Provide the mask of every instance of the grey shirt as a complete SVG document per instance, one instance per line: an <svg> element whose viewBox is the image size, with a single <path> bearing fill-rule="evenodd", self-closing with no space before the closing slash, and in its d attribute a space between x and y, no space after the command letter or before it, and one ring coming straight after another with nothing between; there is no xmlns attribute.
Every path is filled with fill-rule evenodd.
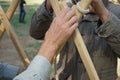
<svg viewBox="0 0 120 80"><path fill-rule="evenodd" d="M49 80L50 78L51 65L48 59L42 56L37 55L30 64L28 68L22 73L15 77L13 80Z"/></svg>

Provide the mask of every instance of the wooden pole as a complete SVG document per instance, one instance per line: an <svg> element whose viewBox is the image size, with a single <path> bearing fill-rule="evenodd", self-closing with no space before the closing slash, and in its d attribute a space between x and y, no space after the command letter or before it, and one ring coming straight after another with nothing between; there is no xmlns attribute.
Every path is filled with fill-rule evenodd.
<svg viewBox="0 0 120 80"><path fill-rule="evenodd" d="M80 33L78 29L76 29L74 33L74 38L73 36L74 40L74 41L78 50L82 60L87 71L89 76L90 80L99 80L99 78L96 71L94 66L90 57L87 49L82 38ZM55 14L59 13L60 11L59 3L58 0L50 0L52 7L54 10ZM86 8L90 5L91 1L92 0L81 0L80 4L83 9L88 9ZM75 4L72 8L76 13L77 16L80 22L81 17L82 19L82 14L80 13L79 12L76 8Z"/></svg>
<svg viewBox="0 0 120 80"><path fill-rule="evenodd" d="M19 54L23 62L26 67L28 66L30 62L26 55L25 54L25 53L22 47L19 42L18 38L13 29L10 23L9 22L9 21L2 8L1 7L0 5L0 17L2 21L2 22L4 25L5 29L6 29L8 34L11 39Z"/></svg>
<svg viewBox="0 0 120 80"><path fill-rule="evenodd" d="M10 21L13 16L16 9L20 1L21 0L12 0L12 2L6 13L6 15L9 21ZM4 27L2 23L0 26L0 41L5 31L5 25Z"/></svg>

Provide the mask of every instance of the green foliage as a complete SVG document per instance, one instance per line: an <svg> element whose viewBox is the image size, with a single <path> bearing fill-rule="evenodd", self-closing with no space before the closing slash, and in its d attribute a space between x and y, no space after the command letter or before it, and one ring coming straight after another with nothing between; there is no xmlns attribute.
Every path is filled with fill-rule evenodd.
<svg viewBox="0 0 120 80"><path fill-rule="evenodd" d="M19 11L15 13L11 21L12 26L13 26L16 31L16 32L19 36L28 35L29 33L28 34L29 30L28 32L30 26L31 20L31 18L36 9L36 6L33 5L29 6L29 4L26 8L26 13L25 20L25 24L23 24L19 23Z"/></svg>

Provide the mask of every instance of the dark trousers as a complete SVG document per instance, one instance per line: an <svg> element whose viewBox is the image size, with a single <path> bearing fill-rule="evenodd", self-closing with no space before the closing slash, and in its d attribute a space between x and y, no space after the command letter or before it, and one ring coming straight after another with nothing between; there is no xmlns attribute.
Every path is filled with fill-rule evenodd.
<svg viewBox="0 0 120 80"><path fill-rule="evenodd" d="M26 13L24 7L23 7L21 8L20 9L20 13L19 20L20 24L22 21L24 24L25 20L24 21Z"/></svg>

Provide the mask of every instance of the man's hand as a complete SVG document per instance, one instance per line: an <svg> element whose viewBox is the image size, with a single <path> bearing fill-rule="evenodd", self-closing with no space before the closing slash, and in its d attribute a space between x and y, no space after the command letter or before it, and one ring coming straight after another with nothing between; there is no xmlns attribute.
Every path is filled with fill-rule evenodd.
<svg viewBox="0 0 120 80"><path fill-rule="evenodd" d="M109 12L104 5L102 0L92 0L92 4L91 2L92 7L94 10L94 11L100 18L103 22L107 20L109 15Z"/></svg>
<svg viewBox="0 0 120 80"><path fill-rule="evenodd" d="M71 10L73 9L67 8L66 8L62 10L56 17L53 21L50 28L47 32L45 38L45 40L49 41L52 40L50 41L54 43L52 44L56 43L54 44L59 46L57 47L61 46L62 43L63 45L63 41L65 43L69 37L70 37L74 30L77 26L78 25L77 21L77 17L75 15L74 11ZM54 38L51 38L52 37Z"/></svg>
<svg viewBox="0 0 120 80"><path fill-rule="evenodd" d="M46 57L47 57L51 62L55 54L64 43L65 45L65 43L69 38L72 34L78 25L77 19L77 15L76 17L75 14L73 10L69 8L66 8L64 9L56 16L51 25L45 36L44 42L39 52L39 54L40 54Z"/></svg>

